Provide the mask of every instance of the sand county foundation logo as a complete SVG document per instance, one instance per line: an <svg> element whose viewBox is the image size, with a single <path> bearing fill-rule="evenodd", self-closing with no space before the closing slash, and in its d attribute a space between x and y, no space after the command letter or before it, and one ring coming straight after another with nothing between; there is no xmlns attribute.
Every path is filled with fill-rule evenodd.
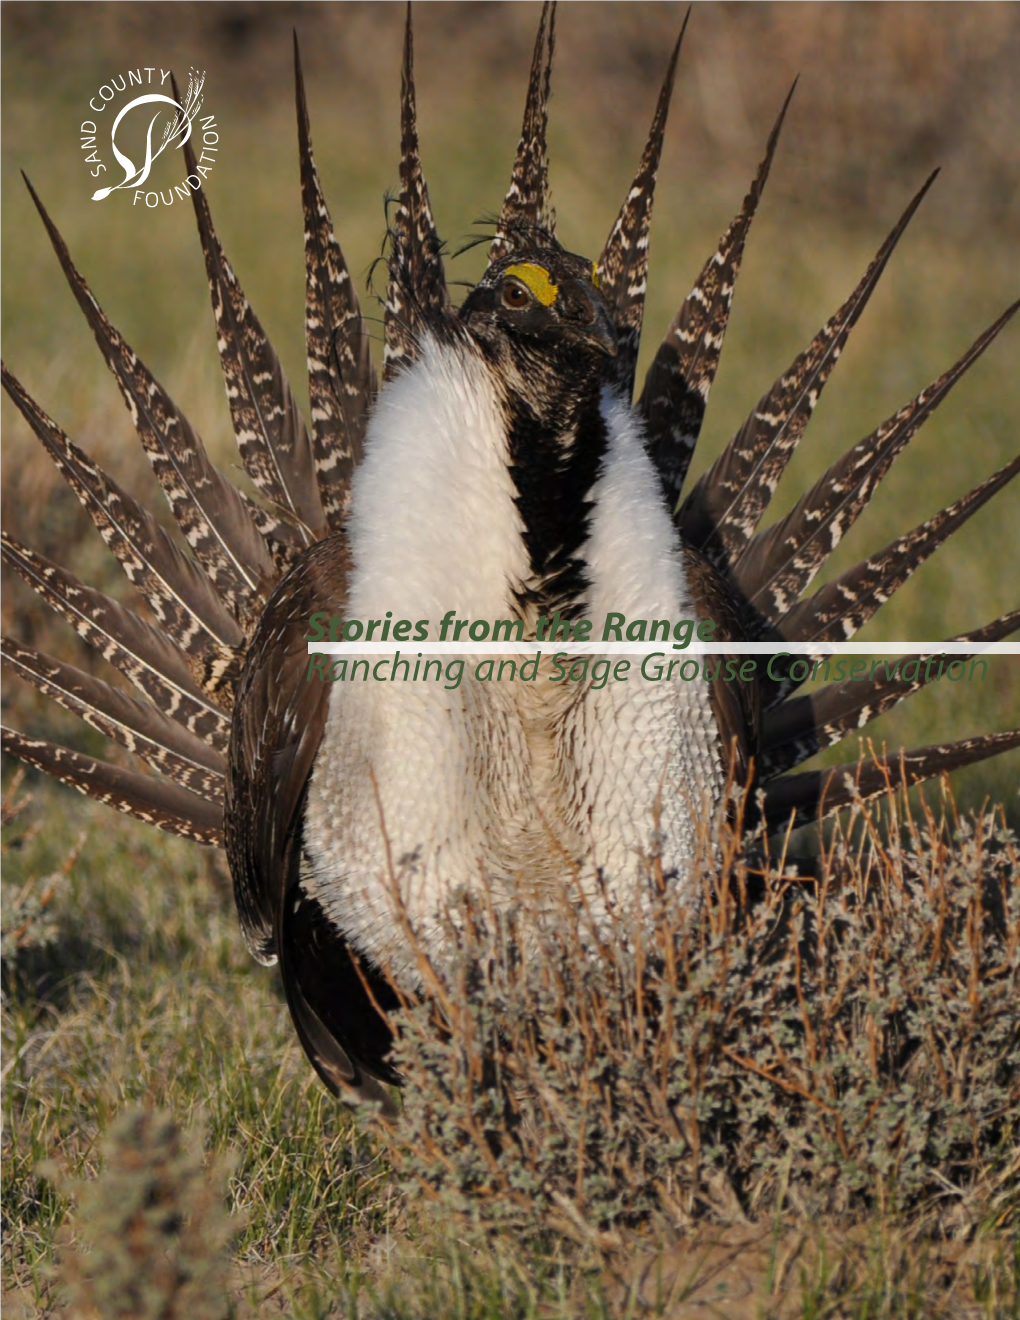
<svg viewBox="0 0 1020 1320"><path fill-rule="evenodd" d="M182 96L174 85L170 70L143 66L108 79L88 102L94 117L81 122L81 148L93 178L103 183L91 195L99 203L123 193L134 207L153 209L168 206L198 190L216 162L220 138L214 115L208 113L203 98L205 73L190 69L187 90ZM190 141L195 157L194 168L189 171L182 148Z"/></svg>

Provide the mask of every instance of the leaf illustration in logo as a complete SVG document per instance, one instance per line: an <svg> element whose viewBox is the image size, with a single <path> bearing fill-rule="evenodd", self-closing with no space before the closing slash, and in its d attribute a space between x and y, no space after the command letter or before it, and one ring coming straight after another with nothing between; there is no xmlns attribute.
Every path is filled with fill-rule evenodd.
<svg viewBox="0 0 1020 1320"><path fill-rule="evenodd" d="M128 187L136 188L146 181L156 158L176 139L178 150L190 139L193 121L201 107L200 95L204 81L203 74L196 83L194 76L189 81L188 92L183 106L172 98L160 93L149 93L134 99L122 108L115 119L111 134L111 144L114 155L125 171L125 177L120 183L97 190L93 195L93 200L103 200L114 191ZM119 149L116 142L117 130L127 114L139 105L161 103L172 106L176 113L173 121L165 125L162 143L153 151L152 137L155 126L162 114L155 115L149 124L146 136L146 155L144 163L139 169L131 158Z"/></svg>

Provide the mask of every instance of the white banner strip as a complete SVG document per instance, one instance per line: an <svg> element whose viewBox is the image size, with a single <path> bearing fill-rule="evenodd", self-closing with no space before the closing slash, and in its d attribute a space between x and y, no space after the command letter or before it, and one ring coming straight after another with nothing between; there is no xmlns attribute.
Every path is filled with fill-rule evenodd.
<svg viewBox="0 0 1020 1320"><path fill-rule="evenodd" d="M667 642L559 642L382 642L374 640L365 642L308 642L308 655L392 656L399 652L402 658L414 656L533 656L539 652L546 656L557 654L612 656L663 654L672 657L719 655L771 656L785 653L796 656L947 655L1020 655L1020 642L715 642L707 643L694 640L684 649Z"/></svg>

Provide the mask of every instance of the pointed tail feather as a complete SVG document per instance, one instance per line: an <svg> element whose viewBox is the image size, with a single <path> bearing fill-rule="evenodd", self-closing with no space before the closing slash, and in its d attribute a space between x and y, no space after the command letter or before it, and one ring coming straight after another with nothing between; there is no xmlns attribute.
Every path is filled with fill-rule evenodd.
<svg viewBox="0 0 1020 1320"><path fill-rule="evenodd" d="M783 123L797 83L793 83L767 142L765 155L741 209L719 241L717 250L704 266L692 290L675 317L647 373L638 406L646 421L649 453L658 471L670 509L676 507L698 439L710 391L717 371L746 240L771 167Z"/></svg>
<svg viewBox="0 0 1020 1320"><path fill-rule="evenodd" d="M219 597L237 618L249 623L257 617L260 604L276 575L270 555L236 489L210 464L203 442L180 411L107 319L73 262L61 237L29 182L25 179L65 275L85 315L110 370L116 378L155 473L191 549L215 585Z"/></svg>
<svg viewBox="0 0 1020 1320"><path fill-rule="evenodd" d="M490 264L524 246L541 246L555 233L555 216L549 200L548 167L546 136L552 64L555 45L556 4L544 1L534 49L521 134L511 178L489 254Z"/></svg>
<svg viewBox="0 0 1020 1320"><path fill-rule="evenodd" d="M171 782L115 766L2 727L2 749L82 793L156 827L206 845L222 846L222 801L203 798Z"/></svg>
<svg viewBox="0 0 1020 1320"><path fill-rule="evenodd" d="M264 542L274 565L275 578L279 578L290 568L297 556L309 543L308 532L305 526L294 521L292 513L286 512L278 513L259 504L242 490L239 495L253 526Z"/></svg>
<svg viewBox="0 0 1020 1320"><path fill-rule="evenodd" d="M632 396L643 318L647 281L649 238L657 176L679 54L690 13L688 8L680 34L674 47L660 92L646 145L633 181L597 263L600 290L612 312L617 332L618 350L613 363L614 381L628 402Z"/></svg>
<svg viewBox="0 0 1020 1320"><path fill-rule="evenodd" d="M764 817L770 829L777 830L814 822L854 802L893 793L900 785L912 786L932 777L976 763L1020 746L1020 729L902 752L885 760L867 759L856 762L847 762L828 769L779 777L765 787Z"/></svg>
<svg viewBox="0 0 1020 1320"><path fill-rule="evenodd" d="M223 799L226 757L164 715L153 704L136 699L98 678L4 636L1 656L4 668L22 678L58 704L81 717L88 725L140 757L174 782L206 799Z"/></svg>
<svg viewBox="0 0 1020 1320"><path fill-rule="evenodd" d="M304 227L306 279L306 338L314 466L324 513L331 532L342 530L353 472L361 458L369 409L378 388L370 354L370 339L350 273L334 231L313 158L305 90L296 34L294 38L295 81Z"/></svg>
<svg viewBox="0 0 1020 1320"><path fill-rule="evenodd" d="M281 365L256 314L251 307L216 236L204 188L191 192L210 289L221 366L238 447L246 472L276 510L294 523L301 544L308 544L324 531L325 525L306 426ZM189 141L184 148L188 174L196 173L197 163Z"/></svg>
<svg viewBox="0 0 1020 1320"><path fill-rule="evenodd" d="M17 380L3 367L2 378L5 388L91 517L101 535L120 562L128 578L147 600L160 622L183 652L196 656L219 656L244 645L244 635L235 618L229 613L206 576L184 556L156 519L75 446L24 390Z"/></svg>
<svg viewBox="0 0 1020 1320"><path fill-rule="evenodd" d="M905 211L850 297L753 410L727 448L693 488L678 514L678 524L685 539L703 552L724 571L738 558L753 534L804 431L826 383L850 333L865 308L903 232L938 174L933 171Z"/></svg>
<svg viewBox="0 0 1020 1320"><path fill-rule="evenodd" d="M787 516L752 538L733 567L732 578L752 607L773 622L780 620L819 571L868 503L882 478L922 425L1018 310L1020 302L1013 304L948 371L833 464Z"/></svg>
<svg viewBox="0 0 1020 1320"><path fill-rule="evenodd" d="M791 609L779 622L778 629L784 637L799 640L849 640L940 546L994 495L1020 473L1019 456L997 471L953 504L852 567Z"/></svg>
<svg viewBox="0 0 1020 1320"><path fill-rule="evenodd" d="M929 683L938 680L943 669L936 652L929 656L907 657L873 663L871 678L833 682L810 694L791 699L764 714L759 768L763 779L772 779L800 764L820 750L839 742L855 730L859 730ZM982 628L950 639L978 644L1001 640L1020 629L1019 609L1002 616ZM946 664L973 660L975 653L949 656ZM916 677L906 678L903 672L912 666Z"/></svg>
<svg viewBox="0 0 1020 1320"><path fill-rule="evenodd" d="M410 2L406 19L401 89L401 195L391 236L388 290L384 317L385 357L384 379L388 380L417 356L419 334L425 329L442 323L450 305L441 255L442 245L436 232L420 158L413 73L413 39Z"/></svg>
<svg viewBox="0 0 1020 1320"><path fill-rule="evenodd" d="M170 639L116 601L79 581L73 574L2 533L2 556L41 598L68 621L80 637L129 678L157 708L218 752L226 751L231 725L227 716L199 686L185 655Z"/></svg>

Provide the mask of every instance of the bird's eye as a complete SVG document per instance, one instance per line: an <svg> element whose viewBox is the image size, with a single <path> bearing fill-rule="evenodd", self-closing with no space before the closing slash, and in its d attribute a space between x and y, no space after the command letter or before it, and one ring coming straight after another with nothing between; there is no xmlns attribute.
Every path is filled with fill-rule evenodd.
<svg viewBox="0 0 1020 1320"><path fill-rule="evenodd" d="M503 302L509 307L517 309L523 308L529 301L529 296L526 290L518 283L508 281L503 288Z"/></svg>

